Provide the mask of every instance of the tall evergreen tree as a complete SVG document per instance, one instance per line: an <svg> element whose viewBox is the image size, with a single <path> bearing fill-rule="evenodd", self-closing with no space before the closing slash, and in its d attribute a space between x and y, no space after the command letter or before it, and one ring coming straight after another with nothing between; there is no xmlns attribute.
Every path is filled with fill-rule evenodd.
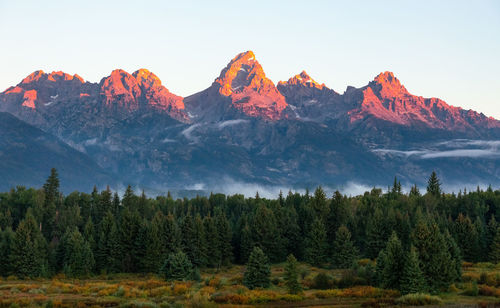
<svg viewBox="0 0 500 308"><path fill-rule="evenodd" d="M385 250L384 249L385 254L384 267L382 271L382 277L380 280L385 288L394 289L400 289L400 280L403 273L404 265L404 259L405 255L403 250L402 245L395 232L393 232L387 243Z"/></svg>
<svg viewBox="0 0 500 308"><path fill-rule="evenodd" d="M429 225L423 221L419 221L413 231L412 236L412 241L419 254L419 257L421 268L426 280L426 284L430 289L432 291L437 291L443 288L447 288L455 279L457 275L454 261L451 256L443 236L440 232L436 223L432 223Z"/></svg>
<svg viewBox="0 0 500 308"><path fill-rule="evenodd" d="M0 260L3 260L0 263L0 276L8 276L12 274L14 270L10 261L9 263L9 258L12 252L14 242L15 238L15 234L9 226L4 231L0 231Z"/></svg>
<svg viewBox="0 0 500 308"><path fill-rule="evenodd" d="M351 234L349 230L346 226L341 226L337 231L333 245L332 263L333 267L338 268L350 268L355 260L357 256L357 250L353 243L351 239Z"/></svg>
<svg viewBox="0 0 500 308"><path fill-rule="evenodd" d="M46 241L41 233L37 224L33 216L28 214L26 218L20 222L19 226L17 227L12 245L12 251L10 255L10 261L14 274L21 278L34 277L38 277L46 275L48 270L47 247Z"/></svg>
<svg viewBox="0 0 500 308"><path fill-rule="evenodd" d="M495 235L492 242L490 247L489 260L492 262L497 263L495 264L500 263L500 227L498 227Z"/></svg>
<svg viewBox="0 0 500 308"><path fill-rule="evenodd" d="M420 262L418 257L418 253L414 246L411 246L410 251L407 256L401 278L400 285L400 289L403 294L416 293L424 293L426 290L425 279L423 273L420 268Z"/></svg>
<svg viewBox="0 0 500 308"><path fill-rule="evenodd" d="M63 268L66 275L74 277L87 276L91 273L94 267L95 263L92 251L88 242L86 242L81 234L76 227L72 229L68 229L63 238L61 244L63 247L64 252L63 261Z"/></svg>
<svg viewBox="0 0 500 308"><path fill-rule="evenodd" d="M269 287L270 283L270 277L271 273L270 268L268 261L268 257L264 253L259 247L254 247L248 261L245 273L244 272L243 283L244 285L251 289L258 288L258 287L265 288Z"/></svg>
<svg viewBox="0 0 500 308"><path fill-rule="evenodd" d="M326 262L328 245L327 247L327 240L325 227L321 219L316 218L313 223L310 231L307 237L306 242L306 246L305 250L306 256L306 261L315 266L321 266Z"/></svg>
<svg viewBox="0 0 500 308"><path fill-rule="evenodd" d="M439 180L435 171L434 170L431 174L431 175L428 180L427 191L427 193L432 195L436 197L439 197L441 194L441 185Z"/></svg>
<svg viewBox="0 0 500 308"><path fill-rule="evenodd" d="M45 237L50 239L53 235L53 232L55 228L56 214L56 209L59 202L60 195L59 188L60 183L59 182L58 173L56 169L52 167L51 173L43 187L45 195L44 204L43 217L41 222L41 229Z"/></svg>
<svg viewBox="0 0 500 308"><path fill-rule="evenodd" d="M300 284L298 280L298 263L296 259L293 255L294 254L290 254L287 258L287 259L284 270L284 277L285 284L289 293L291 294L295 294L300 293L302 289Z"/></svg>

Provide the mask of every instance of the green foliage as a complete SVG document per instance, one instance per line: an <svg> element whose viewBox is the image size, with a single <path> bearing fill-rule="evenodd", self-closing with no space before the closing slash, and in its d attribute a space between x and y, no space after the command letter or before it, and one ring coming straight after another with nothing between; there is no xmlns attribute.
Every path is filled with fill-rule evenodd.
<svg viewBox="0 0 500 308"><path fill-rule="evenodd" d="M490 250L489 258L492 262L496 263L500 263L500 227L498 227L491 243Z"/></svg>
<svg viewBox="0 0 500 308"><path fill-rule="evenodd" d="M417 224L413 231L412 237L412 241L419 254L419 257L421 268L426 280L426 284L432 292L436 292L443 288L447 288L456 278L458 274L457 273L455 263L459 260L454 260L451 255L444 237L441 233L436 223L432 223L429 225L421 220Z"/></svg>
<svg viewBox="0 0 500 308"><path fill-rule="evenodd" d="M400 289L400 279L403 274L404 266L404 257L405 257L402 245L395 232L394 231L387 243L386 247L384 251L384 256L383 267L380 272L381 276L379 280L384 288L391 289Z"/></svg>
<svg viewBox="0 0 500 308"><path fill-rule="evenodd" d="M404 268L402 274L400 284L400 289L403 294L416 293L421 293L426 291L425 279L423 274L420 268L420 263L416 249L412 246L409 253L406 257Z"/></svg>
<svg viewBox="0 0 500 308"><path fill-rule="evenodd" d="M268 257L264 253L259 247L254 247L252 253L250 254L245 273L244 272L243 283L244 285L251 289L258 288L265 288L269 287L270 283L270 267L268 261Z"/></svg>
<svg viewBox="0 0 500 308"><path fill-rule="evenodd" d="M299 273L298 272L298 264L296 258L292 255L294 254L290 254L287 258L287 261L285 265L284 272L284 278L285 284L289 293L292 294L298 294L302 289L300 284L298 280Z"/></svg>
<svg viewBox="0 0 500 308"><path fill-rule="evenodd" d="M62 239L60 243L63 255L63 268L66 275L72 277L86 276L90 275L95 265L93 254L89 244L83 237L76 227L73 229L68 229Z"/></svg>
<svg viewBox="0 0 500 308"><path fill-rule="evenodd" d="M340 226L336 233L335 238L333 245L332 260L332 265L336 268L350 268L355 260L357 256L357 250L353 243L351 239L351 234L349 230L344 226Z"/></svg>
<svg viewBox="0 0 500 308"><path fill-rule="evenodd" d="M12 272L17 276L22 278L43 276L47 274L48 267L47 252L47 244L33 216L28 214L28 216L21 222L16 230L9 259L12 267Z"/></svg>
<svg viewBox="0 0 500 308"><path fill-rule="evenodd" d="M415 293L411 294L408 294L396 299L396 304L400 305L409 306L413 306L434 305L440 305L442 302L442 300L439 296L435 296L423 293Z"/></svg>
<svg viewBox="0 0 500 308"><path fill-rule="evenodd" d="M196 277L196 272L192 264L185 253L181 251L177 251L179 252L169 254L160 270L160 274L168 281L173 280L177 281L188 280L194 280Z"/></svg>
<svg viewBox="0 0 500 308"><path fill-rule="evenodd" d="M319 273L315 276L312 284L312 288L317 289L323 289L323 290L332 288L333 284L333 280L332 277L325 273L321 272L322 273Z"/></svg>
<svg viewBox="0 0 500 308"><path fill-rule="evenodd" d="M436 197L439 197L441 194L441 184L439 180L435 171L434 170L431 174L431 175L428 180L427 191L427 193Z"/></svg>
<svg viewBox="0 0 500 308"><path fill-rule="evenodd" d="M327 256L327 241L326 230L322 220L318 218L316 218L313 223L310 231L306 239L305 247L305 255L307 262L313 265L317 266L321 266L326 262Z"/></svg>

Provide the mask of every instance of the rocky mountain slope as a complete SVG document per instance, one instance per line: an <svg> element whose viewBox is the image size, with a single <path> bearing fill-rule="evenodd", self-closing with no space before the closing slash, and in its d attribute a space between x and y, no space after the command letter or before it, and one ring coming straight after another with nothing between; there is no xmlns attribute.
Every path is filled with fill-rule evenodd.
<svg viewBox="0 0 500 308"><path fill-rule="evenodd" d="M18 185L40 187L44 182L49 173L52 166L57 166L58 170L66 192L78 189L92 190L93 185L103 186L107 184L114 185L118 183L88 156L72 148L55 137L18 119L9 113L0 112L0 175L0 191L6 191Z"/></svg>
<svg viewBox="0 0 500 308"><path fill-rule="evenodd" d="M132 183L159 189L193 187L213 188L235 181L273 185L302 187L320 184L333 186L353 182L362 182L371 185L390 182L395 174L408 183L421 182L432 169L438 170L444 179L473 179L477 182L500 183L499 151L495 140L500 140L500 122L476 112L451 106L436 98L425 98L410 94L391 71L382 73L364 87L358 88L350 87L342 94L316 81L304 71L276 85L268 79L253 52L247 51L234 57L208 88L185 98L172 94L154 74L143 68L131 74L116 69L98 83L85 82L81 77L60 72L46 73L37 70L18 84L0 94L0 109L57 137L95 162L101 168L112 174L124 184ZM459 148L450 148L448 143L455 139L483 139L483 144L461 142Z"/></svg>

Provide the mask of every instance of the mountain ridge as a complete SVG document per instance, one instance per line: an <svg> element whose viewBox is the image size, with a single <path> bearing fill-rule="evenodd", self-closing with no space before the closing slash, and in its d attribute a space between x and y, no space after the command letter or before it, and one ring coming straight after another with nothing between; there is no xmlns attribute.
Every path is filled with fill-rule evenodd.
<svg viewBox="0 0 500 308"><path fill-rule="evenodd" d="M500 183L500 167L495 166L496 149L475 149L468 143L466 153L481 153L478 157L462 157L461 151L450 154L435 144L455 139L500 140L500 122L476 112L452 106L437 98L426 98L411 94L392 72L382 72L361 88L349 87L341 94L316 80L304 71L276 84L268 78L252 51L237 54L224 68L208 88L189 96L182 97L170 92L155 74L146 69L139 69L132 73L117 68L97 83L89 83L76 74L36 71L0 94L0 109L54 136L94 160L98 166L128 182L158 187L174 186L183 187L206 183L216 183L225 177L256 183L305 186L352 181L365 181L371 184L389 181L396 174L408 183L423 178L434 169L442 171L443 179L471 178ZM421 155L404 155L415 151Z"/></svg>

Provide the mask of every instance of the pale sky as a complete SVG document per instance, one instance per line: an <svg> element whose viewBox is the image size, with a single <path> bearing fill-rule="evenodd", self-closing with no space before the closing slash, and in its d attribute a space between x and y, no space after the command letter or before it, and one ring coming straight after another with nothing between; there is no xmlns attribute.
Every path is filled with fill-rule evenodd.
<svg viewBox="0 0 500 308"><path fill-rule="evenodd" d="M31 72L41 69L47 72L59 70L72 74L77 73L87 81L97 82L116 68L122 68L131 73L139 68L147 68L156 74L170 91L179 95L186 96L207 88L219 74L221 69L239 52L253 50L268 76L276 83L305 70L316 80L341 93L350 85L360 87L365 85L382 71L393 71L411 93L427 97L438 97L453 105L475 110L500 119L500 1L269 1L186 1L14 1L0 0L0 91L18 83Z"/></svg>

